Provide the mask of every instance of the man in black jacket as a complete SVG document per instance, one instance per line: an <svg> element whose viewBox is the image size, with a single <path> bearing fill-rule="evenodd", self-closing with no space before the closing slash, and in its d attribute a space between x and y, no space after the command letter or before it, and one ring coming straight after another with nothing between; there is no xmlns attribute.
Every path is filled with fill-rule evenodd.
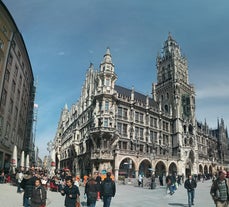
<svg viewBox="0 0 229 207"><path fill-rule="evenodd" d="M35 183L36 177L34 176L32 171L27 171L26 174L23 179L20 186L21 186L21 189L22 187L24 191L23 198L23 206L26 207L30 207L30 200L32 195L33 189Z"/></svg>
<svg viewBox="0 0 229 207"><path fill-rule="evenodd" d="M79 188L75 185L73 185L73 181L72 181L71 177L66 177L66 186L60 191L63 196L65 195L65 206L68 207L75 207L76 205L76 203L80 195Z"/></svg>
<svg viewBox="0 0 229 207"><path fill-rule="evenodd" d="M103 203L104 201L103 207L110 207L111 199L111 198L115 196L116 191L116 187L115 183L111 178L111 173L109 172L107 172L107 176L104 180L101 185L101 196L103 199Z"/></svg>
<svg viewBox="0 0 229 207"><path fill-rule="evenodd" d="M197 183L196 182L192 177L193 176L189 175L188 179L185 181L184 186L187 190L188 196L188 203L189 207L191 207L191 205L194 205L194 201L195 189L197 187Z"/></svg>

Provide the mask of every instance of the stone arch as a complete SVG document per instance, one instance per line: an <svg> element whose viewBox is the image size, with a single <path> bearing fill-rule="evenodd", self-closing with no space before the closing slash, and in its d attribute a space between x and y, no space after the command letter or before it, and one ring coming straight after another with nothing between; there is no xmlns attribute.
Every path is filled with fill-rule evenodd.
<svg viewBox="0 0 229 207"><path fill-rule="evenodd" d="M143 159L139 164L139 174L142 174L146 177L150 177L152 174L152 167L151 162L147 159Z"/></svg>
<svg viewBox="0 0 229 207"><path fill-rule="evenodd" d="M213 172L213 169L211 165L209 167L209 172L212 176Z"/></svg>
<svg viewBox="0 0 229 207"><path fill-rule="evenodd" d="M199 166L199 173L201 173L202 175L203 171L203 167L200 163Z"/></svg>
<svg viewBox="0 0 229 207"><path fill-rule="evenodd" d="M175 162L171 162L169 166L168 171L169 174L174 174L172 175L177 174L177 164L176 166Z"/></svg>
<svg viewBox="0 0 229 207"><path fill-rule="evenodd" d="M130 178L135 177L136 166L137 166L135 161L130 157L124 157L120 160L119 167L119 176L125 176L125 178L132 177Z"/></svg>
<svg viewBox="0 0 229 207"><path fill-rule="evenodd" d="M155 166L155 175L158 176L166 175L166 166L164 162L162 161L158 161Z"/></svg>

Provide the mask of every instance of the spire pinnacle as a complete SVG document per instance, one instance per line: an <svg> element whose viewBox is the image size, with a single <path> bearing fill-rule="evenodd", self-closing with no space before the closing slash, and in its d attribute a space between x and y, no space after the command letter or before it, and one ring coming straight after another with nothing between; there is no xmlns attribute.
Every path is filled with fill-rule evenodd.
<svg viewBox="0 0 229 207"><path fill-rule="evenodd" d="M106 52L103 59L103 63L106 63L104 62L108 63L112 63L111 55L110 50L110 49L111 48L107 47Z"/></svg>

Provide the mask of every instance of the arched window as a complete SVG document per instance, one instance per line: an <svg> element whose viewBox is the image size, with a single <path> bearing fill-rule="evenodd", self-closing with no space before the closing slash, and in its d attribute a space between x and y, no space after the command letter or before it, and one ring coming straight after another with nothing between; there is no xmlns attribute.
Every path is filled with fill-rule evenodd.
<svg viewBox="0 0 229 207"><path fill-rule="evenodd" d="M191 137L189 141L190 146L194 145L193 144L193 139Z"/></svg>
<svg viewBox="0 0 229 207"><path fill-rule="evenodd" d="M164 108L166 113L170 112L169 111L169 108L167 104L164 106Z"/></svg>
<svg viewBox="0 0 229 207"><path fill-rule="evenodd" d="M186 125L183 126L184 133L188 132L186 131L187 129L186 130Z"/></svg>
<svg viewBox="0 0 229 207"><path fill-rule="evenodd" d="M190 123L189 128L189 133L192 134L193 134L193 127Z"/></svg>

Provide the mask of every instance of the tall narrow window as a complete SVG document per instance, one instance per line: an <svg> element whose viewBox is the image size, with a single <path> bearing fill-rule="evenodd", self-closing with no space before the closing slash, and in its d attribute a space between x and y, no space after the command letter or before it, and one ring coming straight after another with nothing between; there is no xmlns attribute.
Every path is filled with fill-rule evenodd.
<svg viewBox="0 0 229 207"><path fill-rule="evenodd" d="M122 108L120 107L118 107L118 117L122 117Z"/></svg>
<svg viewBox="0 0 229 207"><path fill-rule="evenodd" d="M104 118L104 127L108 127L108 118Z"/></svg>
<svg viewBox="0 0 229 207"><path fill-rule="evenodd" d="M119 123L117 125L118 132L121 134L122 132L122 125L123 124Z"/></svg>
<svg viewBox="0 0 229 207"><path fill-rule="evenodd" d="M123 135L126 136L127 136L127 124L123 124Z"/></svg>
<svg viewBox="0 0 229 207"><path fill-rule="evenodd" d="M105 111L109 111L109 101L105 101Z"/></svg>
<svg viewBox="0 0 229 207"><path fill-rule="evenodd" d="M127 114L128 112L126 108L124 108L123 111L123 118L127 119Z"/></svg>

